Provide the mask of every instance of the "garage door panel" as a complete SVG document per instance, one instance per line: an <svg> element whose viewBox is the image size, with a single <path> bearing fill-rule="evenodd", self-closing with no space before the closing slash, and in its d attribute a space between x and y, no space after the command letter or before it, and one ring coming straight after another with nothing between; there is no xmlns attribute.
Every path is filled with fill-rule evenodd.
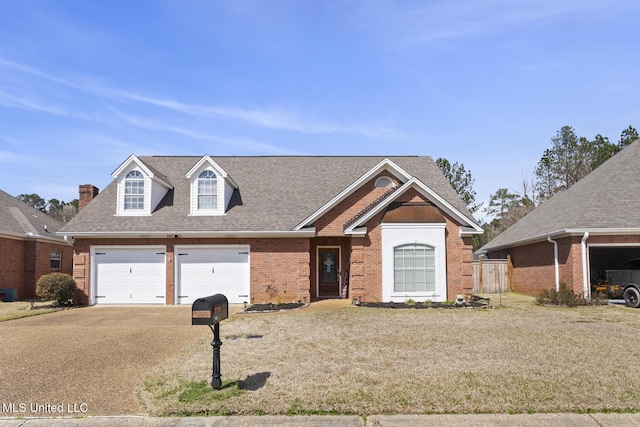
<svg viewBox="0 0 640 427"><path fill-rule="evenodd" d="M179 251L177 275L178 289L177 304L191 304L197 298L218 293L224 294L231 303L241 303L249 299L249 255L248 248L238 247L223 247L221 248L183 248Z"/></svg>

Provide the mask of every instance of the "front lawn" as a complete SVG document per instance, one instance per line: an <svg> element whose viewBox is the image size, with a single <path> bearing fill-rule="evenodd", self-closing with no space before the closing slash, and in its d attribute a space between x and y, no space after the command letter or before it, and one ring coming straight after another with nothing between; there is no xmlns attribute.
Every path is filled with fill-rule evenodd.
<svg viewBox="0 0 640 427"><path fill-rule="evenodd" d="M32 309L31 304L25 301L18 301L16 302L0 302L0 322L10 320L44 314L60 310L63 308L56 308L52 306L51 302L35 302Z"/></svg>
<svg viewBox="0 0 640 427"><path fill-rule="evenodd" d="M534 298L506 294L490 296L497 308L431 309L427 310L350 307L326 311L301 310L269 314L236 315L220 324L223 390L211 391L212 354L210 334L148 374L137 390L142 401L151 415L296 414L360 414L500 413L616 411L640 411L640 309L606 306L567 308L534 305Z"/></svg>

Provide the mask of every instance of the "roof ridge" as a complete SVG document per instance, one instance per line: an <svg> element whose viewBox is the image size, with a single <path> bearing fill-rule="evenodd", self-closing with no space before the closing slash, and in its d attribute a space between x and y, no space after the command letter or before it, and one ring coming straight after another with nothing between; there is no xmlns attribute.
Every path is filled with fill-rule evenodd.
<svg viewBox="0 0 640 427"><path fill-rule="evenodd" d="M379 196L348 220L345 223L343 227L346 231L347 228L372 209L391 194L396 191L398 187L391 187L386 191Z"/></svg>
<svg viewBox="0 0 640 427"><path fill-rule="evenodd" d="M308 155L289 154L277 155L218 155L208 154L209 157L214 158L293 158L384 158L433 158L429 155L386 155L382 154L362 155L314 155L316 154ZM206 155L165 155L159 154L157 155L144 155L136 156L140 159L145 158L193 158L200 159Z"/></svg>

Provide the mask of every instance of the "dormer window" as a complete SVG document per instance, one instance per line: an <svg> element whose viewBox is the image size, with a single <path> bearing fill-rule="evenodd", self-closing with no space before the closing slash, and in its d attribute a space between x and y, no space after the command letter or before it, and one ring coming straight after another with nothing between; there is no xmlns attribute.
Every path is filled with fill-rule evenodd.
<svg viewBox="0 0 640 427"><path fill-rule="evenodd" d="M144 177L141 172L134 170L127 174L124 181L125 185L124 200L124 210L144 210L144 189L145 185L144 181Z"/></svg>
<svg viewBox="0 0 640 427"><path fill-rule="evenodd" d="M198 210L212 210L217 209L217 178L215 173L210 170L206 170L199 174L197 187L198 189Z"/></svg>
<svg viewBox="0 0 640 427"><path fill-rule="evenodd" d="M152 215L154 211L167 193L174 188L166 177L134 155L132 155L111 174L117 180L117 196L116 215L129 216L143 216Z"/></svg>
<svg viewBox="0 0 640 427"><path fill-rule="evenodd" d="M190 180L190 215L199 216L210 216L225 215L234 191L238 188L236 184L230 176L211 158L205 155L186 173L186 178Z"/></svg>

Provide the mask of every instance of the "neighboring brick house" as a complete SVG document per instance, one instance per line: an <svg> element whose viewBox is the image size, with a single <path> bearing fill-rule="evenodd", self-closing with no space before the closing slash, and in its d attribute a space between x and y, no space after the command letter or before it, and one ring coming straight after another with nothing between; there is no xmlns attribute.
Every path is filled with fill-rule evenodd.
<svg viewBox="0 0 640 427"><path fill-rule="evenodd" d="M603 280L606 270L624 268L640 259L640 199L638 192L640 181L638 170L640 163L640 143L636 141L611 158L573 186L545 202L482 248L489 258L506 258L509 254L513 264L514 290L533 295L539 295L541 291L557 288L563 280L574 292L590 297L591 283Z"/></svg>
<svg viewBox="0 0 640 427"><path fill-rule="evenodd" d="M91 186L81 186L80 212L59 234L74 238L74 277L89 303L138 303L191 304L196 298L217 293L225 294L231 303L290 302L344 297L366 301L445 300L472 293L472 236L483 232L430 157L327 157L295 156L265 157L169 157L132 155L113 172L114 182L87 204L94 193Z"/></svg>
<svg viewBox="0 0 640 427"><path fill-rule="evenodd" d="M62 228L63 224L5 192L0 191L0 299L7 301L17 299L30 299L35 298L36 281L43 275L54 272L72 273L72 260L73 252L72 245L55 233Z"/></svg>

